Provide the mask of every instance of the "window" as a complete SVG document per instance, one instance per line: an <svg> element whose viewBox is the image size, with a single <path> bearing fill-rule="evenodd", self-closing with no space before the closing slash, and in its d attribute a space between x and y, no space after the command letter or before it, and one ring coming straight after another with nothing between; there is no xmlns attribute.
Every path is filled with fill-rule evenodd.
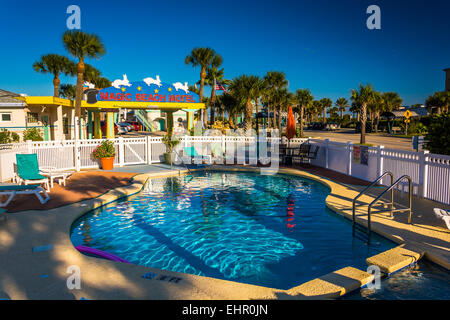
<svg viewBox="0 0 450 320"><path fill-rule="evenodd" d="M69 134L69 119L67 117L63 117L62 122L63 120L63 134Z"/></svg>
<svg viewBox="0 0 450 320"><path fill-rule="evenodd" d="M38 123L38 118L39 120L38 113L34 113L28 112L27 115L27 123Z"/></svg>
<svg viewBox="0 0 450 320"><path fill-rule="evenodd" d="M0 113L0 121L3 122L10 122L11 120L11 113Z"/></svg>

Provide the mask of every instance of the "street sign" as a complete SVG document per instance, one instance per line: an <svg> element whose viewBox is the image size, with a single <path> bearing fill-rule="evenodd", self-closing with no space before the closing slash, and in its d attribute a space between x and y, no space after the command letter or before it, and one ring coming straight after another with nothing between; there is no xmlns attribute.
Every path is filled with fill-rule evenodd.
<svg viewBox="0 0 450 320"><path fill-rule="evenodd" d="M404 122L406 123L410 123L410 119L405 119Z"/></svg>
<svg viewBox="0 0 450 320"><path fill-rule="evenodd" d="M412 113L408 110L407 109L404 113L404 117L408 119L409 118L411 117Z"/></svg>

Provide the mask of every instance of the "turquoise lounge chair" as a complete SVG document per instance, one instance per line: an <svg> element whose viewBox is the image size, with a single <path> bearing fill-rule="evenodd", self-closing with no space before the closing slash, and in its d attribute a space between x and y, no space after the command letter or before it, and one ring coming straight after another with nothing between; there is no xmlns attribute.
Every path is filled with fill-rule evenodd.
<svg viewBox="0 0 450 320"><path fill-rule="evenodd" d="M212 162L212 160L211 155L200 155L193 146L189 147L184 147L184 152L187 156L197 158L205 159L210 165Z"/></svg>
<svg viewBox="0 0 450 320"><path fill-rule="evenodd" d="M50 198L46 191L41 186L37 185L4 185L0 187L0 195L9 195L8 199L4 202L0 202L0 207L5 207L11 202L15 195L20 194L35 194L36 196L42 204L45 204ZM43 193L44 197L40 194Z"/></svg>
<svg viewBox="0 0 450 320"><path fill-rule="evenodd" d="M48 178L41 174L39 170L39 166L37 156L37 154L16 154L17 169L17 173L16 182L22 182L26 185L31 184L37 184L44 183L48 192L50 190L49 185Z"/></svg>

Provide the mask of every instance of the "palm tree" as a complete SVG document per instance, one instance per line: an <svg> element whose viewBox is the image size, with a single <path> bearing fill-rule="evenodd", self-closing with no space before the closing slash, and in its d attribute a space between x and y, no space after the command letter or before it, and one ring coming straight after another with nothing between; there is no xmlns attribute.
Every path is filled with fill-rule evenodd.
<svg viewBox="0 0 450 320"><path fill-rule="evenodd" d="M395 92L386 92L382 94L382 97L384 101L384 110L382 111L386 111L399 110L403 103L403 101L399 94Z"/></svg>
<svg viewBox="0 0 450 320"><path fill-rule="evenodd" d="M185 59L185 64L189 65L190 63L193 67L200 66L201 70L200 75L200 80L199 101L201 104L203 97L203 93L205 81L207 75L206 70L209 67L220 67L223 61L222 57L218 54L211 48L194 48L191 52ZM205 108L203 112L203 118L204 126L206 129L207 123L207 118L206 120L207 112Z"/></svg>
<svg viewBox="0 0 450 320"><path fill-rule="evenodd" d="M231 94L227 94L221 95L221 102L223 110L227 112L229 119L228 121L231 127L237 128L237 121L233 121L233 117L236 118L238 114L242 113L245 107L243 103L238 99L235 97L233 93ZM225 122L225 117L222 121ZM224 113L223 112L223 117L224 117Z"/></svg>
<svg viewBox="0 0 450 320"><path fill-rule="evenodd" d="M310 90L306 89L298 89L295 94L296 102L299 104L300 108L300 136L303 137L303 121L305 110L311 106L312 106L314 98L311 93Z"/></svg>
<svg viewBox="0 0 450 320"><path fill-rule="evenodd" d="M45 74L50 72L54 77L53 81L54 89L54 97L59 97L59 92L60 80L59 78L60 74L70 75L73 76L74 74L74 68L75 64L67 57L56 54L49 54L41 57L41 60L34 63L33 68L36 72L40 72Z"/></svg>
<svg viewBox="0 0 450 320"><path fill-rule="evenodd" d="M67 99L74 100L76 95L76 86L71 84L61 84L60 86L59 95Z"/></svg>
<svg viewBox="0 0 450 320"><path fill-rule="evenodd" d="M368 110L370 114L371 128L375 128L375 132L378 132L378 126L380 114L381 112L385 111L385 104L382 93L378 92L375 92L374 97L372 103L368 104ZM376 118L376 123L375 121Z"/></svg>
<svg viewBox="0 0 450 320"><path fill-rule="evenodd" d="M327 108L329 108L331 107L333 103L331 99L327 98L324 98L320 100L322 108L323 116L323 122L326 123L326 114Z"/></svg>
<svg viewBox="0 0 450 320"><path fill-rule="evenodd" d="M328 108L327 114L328 112L329 118L330 118L334 119L338 117L338 114L339 108L335 106L334 107Z"/></svg>
<svg viewBox="0 0 450 320"><path fill-rule="evenodd" d="M91 65L86 63L85 62L84 67L85 67L83 75L83 80L88 82L93 83L93 80L100 77L101 73L100 71Z"/></svg>
<svg viewBox="0 0 450 320"><path fill-rule="evenodd" d="M215 83L217 82L223 85L227 85L231 81L224 79L224 69L219 69L215 66L211 66L206 69L207 76L206 76L205 80L205 84L206 84L211 87L211 94L210 117L210 124L214 124L215 118L215 110L216 96ZM200 80L198 83L200 84Z"/></svg>
<svg viewBox="0 0 450 320"><path fill-rule="evenodd" d="M353 114L356 113L357 122L361 121L360 120L360 112L361 108L359 104L355 102L354 101L351 105L350 109L348 110L351 111Z"/></svg>
<svg viewBox="0 0 450 320"><path fill-rule="evenodd" d="M265 75L264 80L265 88L264 93L267 105L268 105L268 114L270 114L270 109L272 106L273 116L272 127L275 128L276 124L276 107L273 103L274 98L277 93L276 91L280 89L286 88L288 86L288 82L284 73L279 71L270 71ZM281 117L281 113L279 116ZM270 127L270 122L269 125Z"/></svg>
<svg viewBox="0 0 450 320"><path fill-rule="evenodd" d="M342 98L337 99L335 103L336 107L337 106L340 113L340 118L343 119L343 114L345 111L348 106L349 108L349 104L346 98L340 97Z"/></svg>
<svg viewBox="0 0 450 320"><path fill-rule="evenodd" d="M64 33L63 38L63 42L64 46L69 53L78 59L77 70L76 68L77 76L75 107L75 111L76 117L81 118L81 104L83 89L83 78L85 70L85 66L84 62L85 58L95 58L97 59L106 53L106 50L101 40L97 35L85 33L79 30L69 30Z"/></svg>
<svg viewBox="0 0 450 320"><path fill-rule="evenodd" d="M248 131L252 128L252 116L253 106L252 101L256 101L261 95L263 91L264 81L257 76L247 75L243 75L233 80L229 87L230 90L235 97L243 103L245 104L245 130Z"/></svg>
<svg viewBox="0 0 450 320"><path fill-rule="evenodd" d="M386 111L399 110L403 103L403 101L399 94L394 92L386 92L381 94L381 97L383 101L383 107L381 111Z"/></svg>
<svg viewBox="0 0 450 320"><path fill-rule="evenodd" d="M100 89L110 87L112 83L111 82L109 79L100 76L100 77L92 79L90 82L94 84L96 88Z"/></svg>
<svg viewBox="0 0 450 320"><path fill-rule="evenodd" d="M317 122L319 119L319 114L323 113L322 112L322 102L321 104L320 100L314 100L313 102L312 109L312 113L316 120Z"/></svg>
<svg viewBox="0 0 450 320"><path fill-rule="evenodd" d="M352 89L351 94L351 100L360 106L360 116L361 130L360 143L365 144L366 125L367 117L367 106L375 100L375 92L371 84L365 85L360 84L359 90Z"/></svg>
<svg viewBox="0 0 450 320"><path fill-rule="evenodd" d="M448 112L448 110L450 103L450 92L446 91L442 91L444 92L436 92L432 95L428 97L425 104L430 114L431 112L432 114L433 108L437 108L437 114L441 114L444 110L444 112Z"/></svg>

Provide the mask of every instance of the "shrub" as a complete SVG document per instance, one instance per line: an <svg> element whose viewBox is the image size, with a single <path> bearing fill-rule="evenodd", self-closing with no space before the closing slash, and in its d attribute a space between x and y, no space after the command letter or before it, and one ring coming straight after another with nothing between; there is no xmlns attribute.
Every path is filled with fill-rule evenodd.
<svg viewBox="0 0 450 320"><path fill-rule="evenodd" d="M14 132L11 132L6 129L2 129L0 132L0 144L8 144L14 142L19 142L20 138L18 134Z"/></svg>
<svg viewBox="0 0 450 320"><path fill-rule="evenodd" d="M23 140L25 141L29 140L36 141L42 141L44 140L40 133L40 130L37 128L28 128L30 129L26 129L23 133Z"/></svg>
<svg viewBox="0 0 450 320"><path fill-rule="evenodd" d="M408 134L416 135L414 134L422 135L426 133L427 131L427 127L420 122L418 121L411 121L408 125ZM405 132L406 125L404 122L400 125L404 132Z"/></svg>
<svg viewBox="0 0 450 320"><path fill-rule="evenodd" d="M170 134L165 134L167 135L163 136L162 141L166 146L169 150L169 153L172 153L174 147L175 148L181 141L181 140L175 137L174 137Z"/></svg>
<svg viewBox="0 0 450 320"><path fill-rule="evenodd" d="M439 154L450 155L450 113L446 113L439 115L433 115L430 121L428 128L428 132L425 137L426 142L426 147L430 152Z"/></svg>
<svg viewBox="0 0 450 320"><path fill-rule="evenodd" d="M104 141L103 141L101 145L100 145L92 152L92 156L96 159L100 159L110 157L115 157L115 149L114 142L110 140L106 140Z"/></svg>

